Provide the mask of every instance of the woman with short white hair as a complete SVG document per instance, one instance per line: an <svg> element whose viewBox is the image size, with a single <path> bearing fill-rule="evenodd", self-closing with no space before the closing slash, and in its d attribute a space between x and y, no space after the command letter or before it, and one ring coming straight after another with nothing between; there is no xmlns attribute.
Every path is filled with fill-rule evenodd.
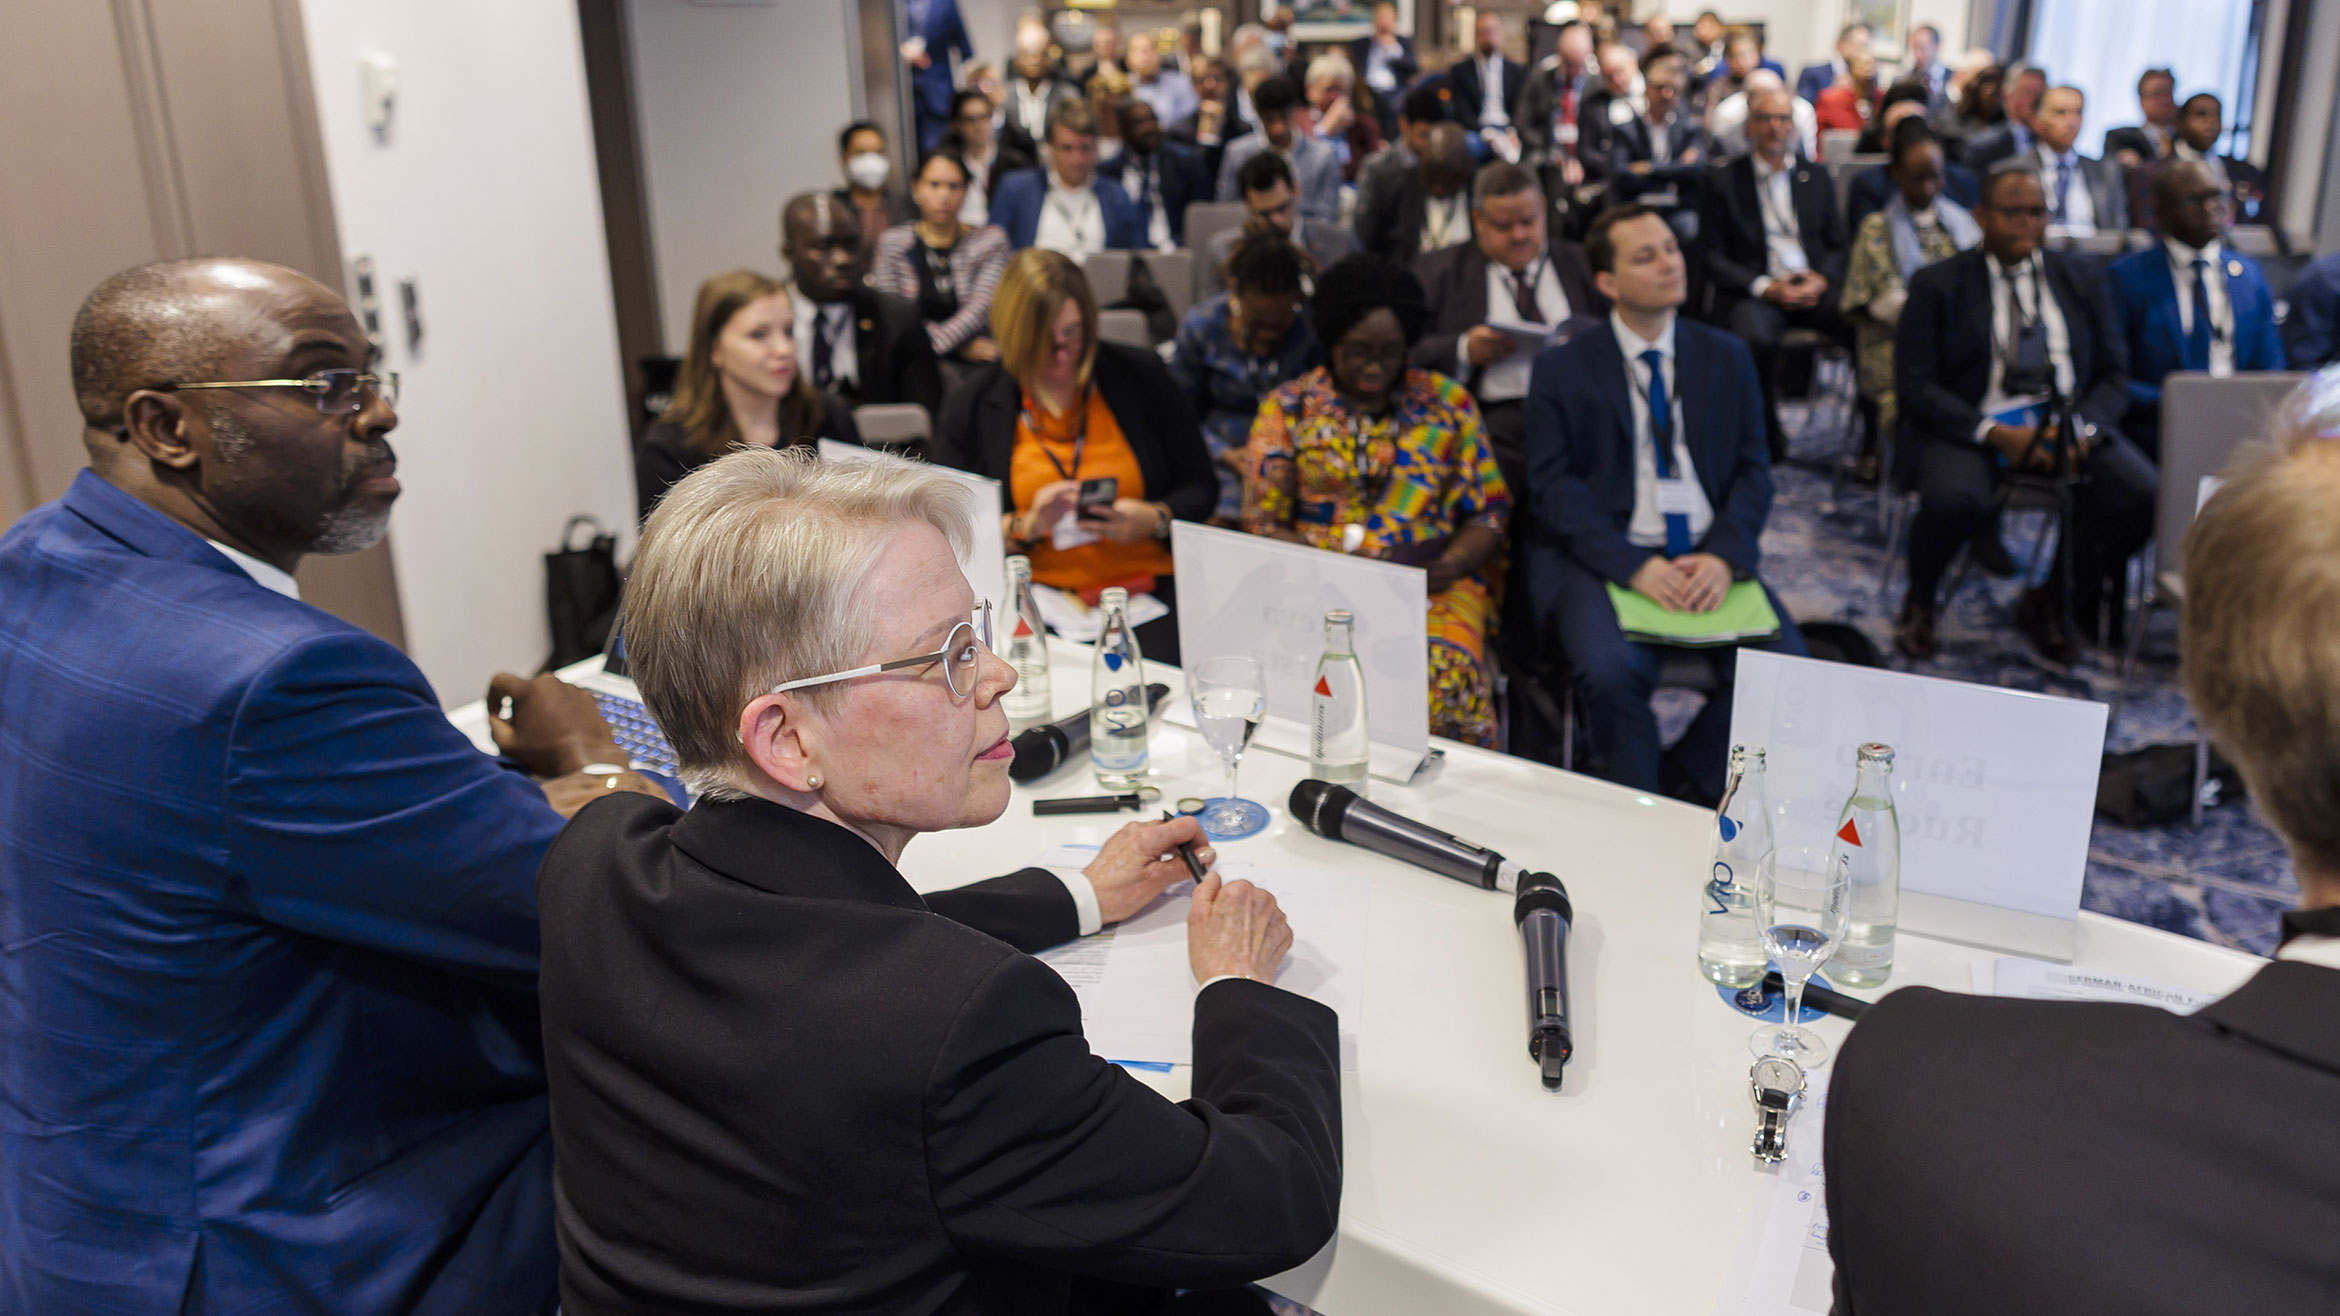
<svg viewBox="0 0 2340 1316"><path fill-rule="evenodd" d="M1176 1106L1089 1051L1071 988L1030 954L1136 913L1185 873L1173 850L1201 839L1191 819L1124 827L1084 872L1032 870L921 898L894 866L917 834L988 824L1008 806L1008 722L998 702L1016 675L989 647L989 621L960 570L972 511L959 485L914 467L745 450L704 465L671 489L648 520L623 612L631 670L701 800L687 815L647 795L596 801L558 839L539 873L542 1020L552 1100L563 1309L575 1315L679 1309L1019 1313L1094 1310L1144 1285L1152 1311L1170 1288L1221 1292L1201 1301L1264 1304L1228 1289L1304 1262L1336 1226L1341 1158L1336 1020L1329 1009L1271 986L1292 934L1270 894L1210 873L1195 888L1187 929L1195 998L1193 1101Z"/></svg>

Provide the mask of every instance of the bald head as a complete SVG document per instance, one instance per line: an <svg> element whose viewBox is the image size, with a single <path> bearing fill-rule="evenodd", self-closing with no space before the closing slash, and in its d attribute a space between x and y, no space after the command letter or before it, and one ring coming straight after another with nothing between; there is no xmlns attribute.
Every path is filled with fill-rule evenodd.
<svg viewBox="0 0 2340 1316"><path fill-rule="evenodd" d="M290 572L304 554L351 552L379 540L399 489L387 435L397 424L392 377L374 374L374 351L353 313L336 293L290 268L244 259L202 258L139 266L106 279L86 299L71 330L71 366L93 469L111 483L208 539L221 541Z"/></svg>
<svg viewBox="0 0 2340 1316"><path fill-rule="evenodd" d="M801 193L787 202L782 211L782 258L789 263L796 286L813 303L831 303L848 298L861 279L860 227L856 216L826 191Z"/></svg>
<svg viewBox="0 0 2340 1316"><path fill-rule="evenodd" d="M339 301L330 291L292 269L259 261L205 257L151 263L124 270L101 282L83 302L72 325L69 353L74 390L86 425L94 431L117 435L123 427L125 401L134 390L217 378L219 364L228 347L256 333L255 314L271 304L307 297Z"/></svg>
<svg viewBox="0 0 2340 1316"><path fill-rule="evenodd" d="M2225 216L2226 190L2204 162L2174 159L2163 161L2153 174L2152 185L2155 218L2163 232L2183 245L2199 250L2218 236Z"/></svg>

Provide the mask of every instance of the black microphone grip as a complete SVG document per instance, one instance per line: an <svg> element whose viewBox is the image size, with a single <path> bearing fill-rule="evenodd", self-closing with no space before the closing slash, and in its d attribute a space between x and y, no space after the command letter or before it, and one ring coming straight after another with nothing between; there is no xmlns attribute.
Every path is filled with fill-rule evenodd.
<svg viewBox="0 0 2340 1316"><path fill-rule="evenodd" d="M1014 754L1010 766L1011 781L1024 783L1040 779L1088 751L1090 715L1086 710L1061 720L1032 727L1014 737L1010 744ZM1151 682L1147 687L1149 716L1169 694L1168 684Z"/></svg>
<svg viewBox="0 0 2340 1316"><path fill-rule="evenodd" d="M1531 871L1520 878L1515 903L1515 920L1523 940L1529 1024L1528 1054L1540 1065L1542 1084L1554 1092L1561 1087L1563 1067L1573 1053L1565 949L1574 913L1563 884L1552 874Z"/></svg>
<svg viewBox="0 0 2340 1316"><path fill-rule="evenodd" d="M1501 855L1371 803L1347 787L1310 778L1297 784L1288 800L1293 816L1311 831L1326 838L1350 843L1483 889L1512 891L1521 869Z"/></svg>

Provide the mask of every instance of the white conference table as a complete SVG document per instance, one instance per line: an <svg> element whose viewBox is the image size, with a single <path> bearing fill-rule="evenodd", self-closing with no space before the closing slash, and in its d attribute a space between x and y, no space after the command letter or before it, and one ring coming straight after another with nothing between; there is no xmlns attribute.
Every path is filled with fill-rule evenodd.
<svg viewBox="0 0 2340 1316"><path fill-rule="evenodd" d="M1242 793L1273 810L1264 834L1219 846L1223 859L1351 872L1371 897L1357 1072L1343 1075L1345 1173L1340 1234L1316 1259L1266 1285L1331 1316L1502 1313L1704 1316L1713 1310L1750 1219L1772 1181L1748 1152L1755 1124L1748 1088L1750 1019L1725 1005L1695 967L1697 893L1709 860L1711 815L1703 810L1473 747L1441 742L1446 762L1410 788L1373 781L1372 800L1561 877L1577 915L1567 949L1575 1050L1559 1094L1545 1092L1527 1052L1522 956L1510 900L1306 832L1285 806L1307 763L1256 747L1242 765ZM914 886L931 891L1017 869L1051 845L1101 841L1137 814L1034 818L1033 799L1100 793L1083 758L1031 786L1017 786L1008 813L987 827L913 841L901 865ZM2239 985L2263 960L2131 923L2081 913L2075 964L2218 994ZM1218 793L1224 784L1217 757L1185 721L1179 671L1148 664L1173 693L1153 722L1153 767L1165 800ZM1888 990L1913 983L1969 991L1973 964L1997 954L1904 933ZM1052 641L1057 715L1081 711L1089 684L1089 649ZM1137 1076L1176 1098L1187 1095L1190 1070ZM1835 1044L1850 1026L1830 1017L1814 1025ZM484 742L477 706L453 716ZM563 674L591 684L597 659Z"/></svg>

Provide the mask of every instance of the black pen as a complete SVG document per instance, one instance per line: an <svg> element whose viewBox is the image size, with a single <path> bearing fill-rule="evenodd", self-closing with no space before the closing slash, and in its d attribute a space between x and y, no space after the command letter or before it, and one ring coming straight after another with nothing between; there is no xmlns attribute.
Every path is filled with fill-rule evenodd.
<svg viewBox="0 0 2340 1316"><path fill-rule="evenodd" d="M1184 862L1192 877L1198 882L1204 879L1207 871L1196 855L1191 841L1177 845L1177 853ZM1162 815L1164 821L1174 821L1178 815L1166 810Z"/></svg>
<svg viewBox="0 0 2340 1316"><path fill-rule="evenodd" d="M1850 1021L1857 1020L1872 1003L1807 982L1802 999L1803 1004L1829 1015ZM1765 975L1762 984L1767 999L1775 995L1784 995L1786 988L1783 978L1777 970L1768 970Z"/></svg>
<svg viewBox="0 0 2340 1316"><path fill-rule="evenodd" d="M1146 800L1143 792L1112 795L1034 800L1033 805L1034 816L1044 816L1095 813L1110 813L1141 807Z"/></svg>

